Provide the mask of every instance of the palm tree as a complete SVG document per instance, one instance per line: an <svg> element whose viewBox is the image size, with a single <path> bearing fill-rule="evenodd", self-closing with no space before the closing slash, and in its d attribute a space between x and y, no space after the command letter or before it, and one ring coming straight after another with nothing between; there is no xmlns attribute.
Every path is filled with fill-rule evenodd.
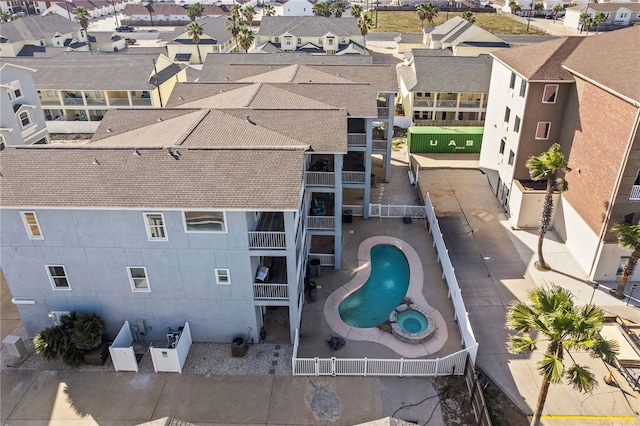
<svg viewBox="0 0 640 426"><path fill-rule="evenodd" d="M596 26L595 20L591 16L587 15L582 21L583 26L586 28L586 36L590 35L589 34L590 29Z"/></svg>
<svg viewBox="0 0 640 426"><path fill-rule="evenodd" d="M350 13L352 17L357 18L361 15L363 11L362 7L358 4L353 4L351 8Z"/></svg>
<svg viewBox="0 0 640 426"><path fill-rule="evenodd" d="M424 20L427 20L430 26L433 22L433 19L438 15L437 7L430 3L421 3L416 6L418 16L421 24L421 28L424 28Z"/></svg>
<svg viewBox="0 0 640 426"><path fill-rule="evenodd" d="M226 28L232 35L234 39L236 46L237 51L238 41L237 37L240 31L243 27L242 21L237 17L233 14L227 18L225 24Z"/></svg>
<svg viewBox="0 0 640 426"><path fill-rule="evenodd" d="M265 5L263 9L263 15L266 16L275 16L276 12L274 6L270 5Z"/></svg>
<svg viewBox="0 0 640 426"><path fill-rule="evenodd" d="M583 31L585 27L587 22L586 22L590 17L588 13L581 13L579 17L579 21L580 31L581 33Z"/></svg>
<svg viewBox="0 0 640 426"><path fill-rule="evenodd" d="M576 363L570 350L586 352L595 358L610 360L618 353L618 345L615 341L602 339L599 333L604 325L604 313L601 308L590 304L579 308L574 305L572 294L564 288L553 285L549 288L536 287L528 292L529 305L519 301L512 302L506 314L506 326L511 330L515 330L516 334L509 337L507 347L510 353L517 354L536 350L538 343L546 341L547 345L542 360L538 362L538 371L543 377L531 424L533 426L539 425L541 416L549 388L550 383L561 383L564 379L580 392L589 392L596 388L598 383L588 365L580 365ZM565 365L565 352L569 355L571 366ZM530 334L535 331L536 339Z"/></svg>
<svg viewBox="0 0 640 426"><path fill-rule="evenodd" d="M10 14L6 11L1 11L0 14L0 22L5 23L9 22L10 20Z"/></svg>
<svg viewBox="0 0 640 426"><path fill-rule="evenodd" d="M614 224L612 231L617 234L619 244L625 248L633 250L631 254L627 259L622 269L622 275L616 289L611 291L611 294L621 299L624 299L624 290L629 277L633 275L635 268L640 257L640 224L633 225L623 222Z"/></svg>
<svg viewBox="0 0 640 426"><path fill-rule="evenodd" d="M531 178L536 181L542 180L546 180L546 192L544 202L541 213L538 232L538 260L535 265L537 269L544 271L550 270L550 268L545 262L543 255L542 248L545 235L551 223L553 208L553 194L557 191L566 191L568 188L568 184L563 175L571 170L568 166L564 155L559 144L555 143L546 151L537 156L532 156L527 160L526 165L529 170Z"/></svg>
<svg viewBox="0 0 640 426"><path fill-rule="evenodd" d="M74 20L78 22L83 29L86 35L87 39L87 43L90 50L90 44L89 37L87 33L87 29L90 23L90 15L88 11L85 7L79 6L73 9L74 16Z"/></svg>
<svg viewBox="0 0 640 426"><path fill-rule="evenodd" d="M253 42L255 38L253 31L249 28L244 27L240 31L238 35L238 39L239 47L243 49L247 53Z"/></svg>
<svg viewBox="0 0 640 426"><path fill-rule="evenodd" d="M473 13L469 11L466 11L460 16L464 19L471 23L474 23L476 19Z"/></svg>
<svg viewBox="0 0 640 426"><path fill-rule="evenodd" d="M330 2L330 9L335 17L342 17L343 14L345 10L345 4L340 1Z"/></svg>
<svg viewBox="0 0 640 426"><path fill-rule="evenodd" d="M360 30L362 35L364 38L364 47L366 50L366 37L368 33L369 30L373 24L372 18L367 14L363 12L357 22L357 26Z"/></svg>
<svg viewBox="0 0 640 426"><path fill-rule="evenodd" d="M594 23L596 27L596 35L598 32L599 28L602 23L607 21L607 17L605 13L601 12L598 12L593 19Z"/></svg>
<svg viewBox="0 0 640 426"><path fill-rule="evenodd" d="M186 12L192 22L201 17L204 12L204 6L200 3L195 3L187 7Z"/></svg>
<svg viewBox="0 0 640 426"><path fill-rule="evenodd" d="M553 7L552 11L554 15L554 24L557 19L557 15L561 12L563 11L563 7L561 4L557 4Z"/></svg>
<svg viewBox="0 0 640 426"><path fill-rule="evenodd" d="M316 3L315 3L312 10L316 16L321 16L328 17L332 15L331 7L329 2L318 2Z"/></svg>
<svg viewBox="0 0 640 426"><path fill-rule="evenodd" d="M198 22L193 22L186 27L188 35L192 38L192 42L196 45L199 59L199 63L201 64L203 63L199 46L200 39L203 34L203 28Z"/></svg>
<svg viewBox="0 0 640 426"><path fill-rule="evenodd" d="M237 19L240 20L240 18L242 15L242 6L239 4L234 4L231 8L231 16L233 16Z"/></svg>
<svg viewBox="0 0 640 426"><path fill-rule="evenodd" d="M534 6L534 11L536 12L540 12L544 10L544 4L542 3L536 3Z"/></svg>
<svg viewBox="0 0 640 426"><path fill-rule="evenodd" d="M247 5L243 10L243 16L245 21L247 25L251 26L253 22L253 19L256 14L256 10L254 6L250 5Z"/></svg>

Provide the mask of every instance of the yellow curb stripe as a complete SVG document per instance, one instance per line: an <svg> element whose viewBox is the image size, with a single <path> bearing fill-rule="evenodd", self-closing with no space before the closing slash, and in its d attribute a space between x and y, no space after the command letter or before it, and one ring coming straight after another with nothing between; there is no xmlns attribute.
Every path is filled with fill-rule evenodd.
<svg viewBox="0 0 640 426"><path fill-rule="evenodd" d="M559 419L557 420L566 419L593 420L605 420L628 421L634 421L637 419L632 416L607 416L585 415L542 415L541 418L544 419Z"/></svg>

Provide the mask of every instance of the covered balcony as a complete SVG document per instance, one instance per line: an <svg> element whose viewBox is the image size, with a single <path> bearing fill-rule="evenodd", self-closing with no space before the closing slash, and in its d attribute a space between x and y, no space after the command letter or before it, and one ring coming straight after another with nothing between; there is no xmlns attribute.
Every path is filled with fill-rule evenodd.
<svg viewBox="0 0 640 426"><path fill-rule="evenodd" d="M342 180L344 184L364 184L366 180L364 157L364 153L357 151L355 152L351 151L345 155L342 173Z"/></svg>
<svg viewBox="0 0 640 426"><path fill-rule="evenodd" d="M335 176L333 159L333 155L311 155L307 166L306 181L307 186L335 187Z"/></svg>
<svg viewBox="0 0 640 426"><path fill-rule="evenodd" d="M254 278L253 288L254 300L288 300L288 285L286 257L270 256L261 256L252 258L252 264L254 260L258 264Z"/></svg>
<svg viewBox="0 0 640 426"><path fill-rule="evenodd" d="M260 212L258 218L252 231L249 232L249 249L286 249L286 243L284 221L284 214L281 212Z"/></svg>
<svg viewBox="0 0 640 426"><path fill-rule="evenodd" d="M333 231L335 228L335 212L334 193L314 193L311 200L309 211L307 218L307 230L324 230Z"/></svg>

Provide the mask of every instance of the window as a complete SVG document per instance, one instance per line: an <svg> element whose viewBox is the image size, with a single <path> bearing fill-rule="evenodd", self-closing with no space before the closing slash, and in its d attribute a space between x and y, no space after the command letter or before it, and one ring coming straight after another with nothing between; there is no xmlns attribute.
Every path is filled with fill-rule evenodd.
<svg viewBox="0 0 640 426"><path fill-rule="evenodd" d="M127 267L128 272L132 291L137 292L150 292L149 283L147 277L147 272L145 267L138 266L136 267Z"/></svg>
<svg viewBox="0 0 640 426"><path fill-rule="evenodd" d="M21 212L24 223L28 234L30 239L44 239L40 229L38 221L35 212L30 211L28 212Z"/></svg>
<svg viewBox="0 0 640 426"><path fill-rule="evenodd" d="M20 81L14 81L10 83L10 89L11 91L10 96L12 100L18 99L19 98L23 96L19 82Z"/></svg>
<svg viewBox="0 0 640 426"><path fill-rule="evenodd" d="M186 230L188 232L226 232L224 212L213 212L185 211L184 213Z"/></svg>
<svg viewBox="0 0 640 426"><path fill-rule="evenodd" d="M275 37L274 40L275 43L279 43L280 42L279 37Z"/></svg>
<svg viewBox="0 0 640 426"><path fill-rule="evenodd" d="M418 97L422 97L423 95L423 93L421 92L416 92L416 96Z"/></svg>
<svg viewBox="0 0 640 426"><path fill-rule="evenodd" d="M520 128L521 121L520 117L516 115L514 123L514 132L518 133Z"/></svg>
<svg viewBox="0 0 640 426"><path fill-rule="evenodd" d="M46 268L50 278L51 284L54 290L70 290L70 286L69 283L64 266L60 265L47 265Z"/></svg>
<svg viewBox="0 0 640 426"><path fill-rule="evenodd" d="M500 154L504 154L506 142L503 138L500 143L500 148L499 152Z"/></svg>
<svg viewBox="0 0 640 426"><path fill-rule="evenodd" d="M555 103L559 85L545 85L543 95L542 103Z"/></svg>
<svg viewBox="0 0 640 426"><path fill-rule="evenodd" d="M332 38L328 38L328 44L329 46L333 46L334 44L334 38L330 37Z"/></svg>
<svg viewBox="0 0 640 426"><path fill-rule="evenodd" d="M27 111L24 111L19 114L19 119L23 128L29 126L31 123L29 115Z"/></svg>
<svg viewBox="0 0 640 426"><path fill-rule="evenodd" d="M217 268L215 269L216 283L219 285L229 285L231 284L230 279L229 269L222 269Z"/></svg>
<svg viewBox="0 0 640 426"><path fill-rule="evenodd" d="M4 150L5 148L6 143L4 135L0 135L0 151Z"/></svg>
<svg viewBox="0 0 640 426"><path fill-rule="evenodd" d="M509 165L513 165L515 156L514 152L511 150L510 150L508 162Z"/></svg>
<svg viewBox="0 0 640 426"><path fill-rule="evenodd" d="M536 132L535 139L543 140L547 140L549 136L549 134L551 123L549 122L538 122Z"/></svg>
<svg viewBox="0 0 640 426"><path fill-rule="evenodd" d="M512 72L510 80L509 88L514 90L516 78L516 74Z"/></svg>
<svg viewBox="0 0 640 426"><path fill-rule="evenodd" d="M285 45L287 46L291 46L292 44L292 37L288 36L286 37L285 38Z"/></svg>
<svg viewBox="0 0 640 426"><path fill-rule="evenodd" d="M504 120L505 123L508 123L510 118L510 112L511 112L509 107L506 107L505 111Z"/></svg>
<svg viewBox="0 0 640 426"><path fill-rule="evenodd" d="M144 216L147 229L147 234L149 241L167 241L168 239L165 229L164 222L164 218L162 213L144 213Z"/></svg>
<svg viewBox="0 0 640 426"><path fill-rule="evenodd" d="M300 45L302 44L302 38L298 37L297 40L297 44Z"/></svg>
<svg viewBox="0 0 640 426"><path fill-rule="evenodd" d="M524 97L525 96L527 84L525 80L523 78L521 81L520 87L520 91L519 95L520 97Z"/></svg>

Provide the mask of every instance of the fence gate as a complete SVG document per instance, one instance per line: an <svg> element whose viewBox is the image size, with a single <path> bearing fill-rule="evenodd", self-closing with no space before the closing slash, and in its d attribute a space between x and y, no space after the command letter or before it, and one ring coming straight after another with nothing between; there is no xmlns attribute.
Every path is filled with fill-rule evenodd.
<svg viewBox="0 0 640 426"><path fill-rule="evenodd" d="M482 389L476 375L473 363L469 355L467 356L465 364L464 375L465 381L469 392L474 414L476 418L478 426L490 426L492 425L486 406Z"/></svg>

